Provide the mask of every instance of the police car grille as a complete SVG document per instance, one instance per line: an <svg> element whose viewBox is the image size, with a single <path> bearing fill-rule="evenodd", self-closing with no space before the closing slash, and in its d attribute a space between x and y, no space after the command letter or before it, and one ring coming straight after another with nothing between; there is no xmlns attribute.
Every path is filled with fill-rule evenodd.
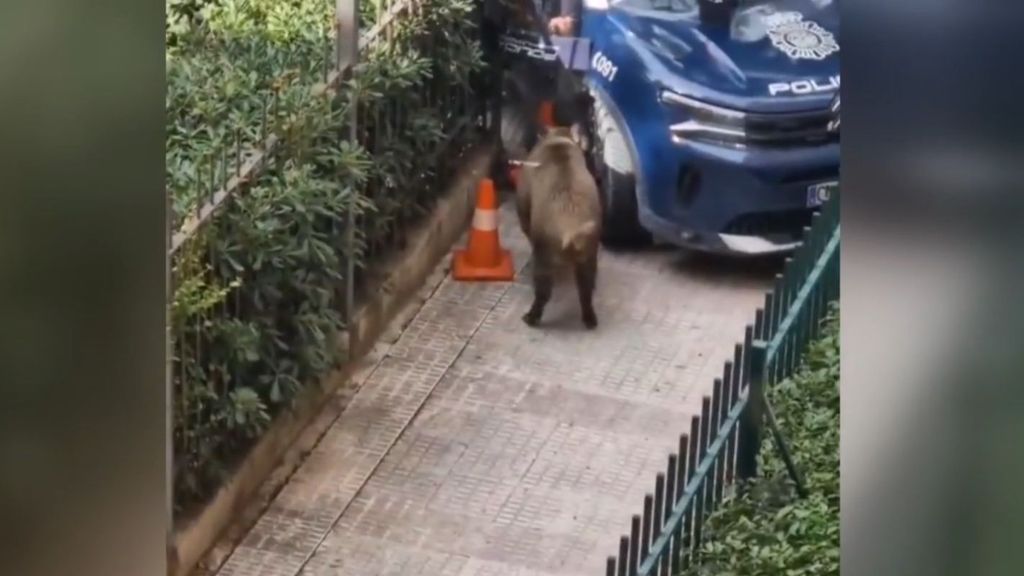
<svg viewBox="0 0 1024 576"><path fill-rule="evenodd" d="M747 115L745 125L748 141L751 145L762 146L787 146L818 145L838 141L839 136L838 132L829 132L828 127L831 117L828 110L794 113L751 113Z"/></svg>

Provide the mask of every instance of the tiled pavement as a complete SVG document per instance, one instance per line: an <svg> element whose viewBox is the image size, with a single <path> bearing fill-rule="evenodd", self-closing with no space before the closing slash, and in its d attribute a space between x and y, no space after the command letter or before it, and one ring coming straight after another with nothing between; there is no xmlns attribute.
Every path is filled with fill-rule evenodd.
<svg viewBox="0 0 1024 576"><path fill-rule="evenodd" d="M598 576L659 470L720 370L768 285L765 273L744 273L741 265L682 265L676 251L602 255L596 299L600 325L594 332L583 331L572 286L557 288L540 329L530 329L519 320L531 301L527 246L507 205L502 212L503 243L512 250L519 273L514 283L488 284L457 283L446 279L371 374L347 408L218 573L223 576L556 576Z"/></svg>

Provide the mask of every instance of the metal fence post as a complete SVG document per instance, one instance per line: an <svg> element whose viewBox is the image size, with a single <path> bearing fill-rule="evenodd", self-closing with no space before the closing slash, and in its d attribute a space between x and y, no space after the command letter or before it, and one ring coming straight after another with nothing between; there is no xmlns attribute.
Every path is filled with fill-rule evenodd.
<svg viewBox="0 0 1024 576"><path fill-rule="evenodd" d="M335 46L336 50L335 61L337 70L343 70L348 67L353 67L357 64L358 58L359 27L358 10L358 0L336 0L335 29Z"/></svg>
<svg viewBox="0 0 1024 576"><path fill-rule="evenodd" d="M747 480L754 478L757 474L757 458L761 444L763 416L763 403L766 350L766 344L762 339L752 342L749 352L749 363L747 367L748 381L747 389L748 395L748 402L740 423L739 446L737 461L737 473L740 479Z"/></svg>
<svg viewBox="0 0 1024 576"><path fill-rule="evenodd" d="M173 209L170 193L165 191L166 198L165 207L166 214L165 223L166 228L165 249L165 390L165 472L167 528L167 551L170 562L173 543L174 509L174 452L173 429L174 418L173 391L173 320L172 311L174 283L172 277L172 258L171 249L172 245Z"/></svg>
<svg viewBox="0 0 1024 576"><path fill-rule="evenodd" d="M485 88L482 95L487 133L493 140L497 149L491 169L491 176L497 178L499 182L504 182L506 155L501 135L503 102L505 85L505 58L501 46L501 36L505 30L507 10L500 0L483 0L481 34L481 45L488 71L482 74Z"/></svg>
<svg viewBox="0 0 1024 576"><path fill-rule="evenodd" d="M336 59L336 69L340 74L347 69L354 75L359 53L359 31L358 0L336 0L335 29ZM349 339L349 351L353 349L356 337L352 327L354 312L355 240L355 216L357 200L354 189L351 195L345 223L346 266L345 277L345 308L344 313ZM348 109L347 134L342 136L354 145L357 141L358 100L356 92L349 94Z"/></svg>

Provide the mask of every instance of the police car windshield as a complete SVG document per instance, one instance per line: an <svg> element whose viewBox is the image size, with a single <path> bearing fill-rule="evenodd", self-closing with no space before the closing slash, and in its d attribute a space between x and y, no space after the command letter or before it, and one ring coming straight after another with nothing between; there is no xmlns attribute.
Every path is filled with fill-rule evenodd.
<svg viewBox="0 0 1024 576"><path fill-rule="evenodd" d="M698 0L610 0L611 5L640 10L659 11L678 13L698 13ZM738 0L735 7L740 9L768 3L768 0ZM833 3L833 0L812 0L817 7L822 8Z"/></svg>
<svg viewBox="0 0 1024 576"><path fill-rule="evenodd" d="M611 0L612 5L639 10L664 11L678 13L696 13L698 10L698 0Z"/></svg>

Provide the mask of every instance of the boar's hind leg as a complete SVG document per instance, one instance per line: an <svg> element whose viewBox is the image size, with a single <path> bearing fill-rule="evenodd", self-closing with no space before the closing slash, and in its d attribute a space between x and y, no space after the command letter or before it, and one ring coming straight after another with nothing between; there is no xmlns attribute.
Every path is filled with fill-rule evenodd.
<svg viewBox="0 0 1024 576"><path fill-rule="evenodd" d="M598 323L597 317L593 305L593 295L596 283L597 265L597 258L594 256L577 265L575 271L576 282L583 323L588 329L592 329L596 327Z"/></svg>
<svg viewBox="0 0 1024 576"><path fill-rule="evenodd" d="M553 283L553 275L550 267L546 266L535 260L534 265L533 279L534 287L534 300L530 308L522 318L525 323L530 326L535 326L539 323L546 305L550 299L552 293Z"/></svg>

